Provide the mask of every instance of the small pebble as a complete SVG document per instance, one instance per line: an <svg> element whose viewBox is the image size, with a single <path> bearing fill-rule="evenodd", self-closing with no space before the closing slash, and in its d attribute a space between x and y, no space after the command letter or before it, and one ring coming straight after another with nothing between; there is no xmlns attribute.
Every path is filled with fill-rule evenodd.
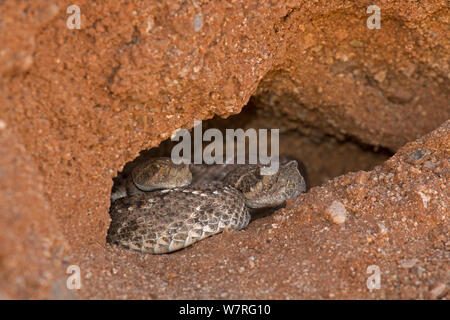
<svg viewBox="0 0 450 320"><path fill-rule="evenodd" d="M436 163L435 163L431 161L426 161L423 166L431 170L432 170L436 167Z"/></svg>
<svg viewBox="0 0 450 320"><path fill-rule="evenodd" d="M325 211L325 215L328 216L331 221L337 224L341 224L345 223L347 215L347 212L342 202L334 200L332 203Z"/></svg>
<svg viewBox="0 0 450 320"><path fill-rule="evenodd" d="M153 28L154 27L154 23L153 19L149 17L147 20L147 27L146 32L149 33L150 33L150 32Z"/></svg>
<svg viewBox="0 0 450 320"><path fill-rule="evenodd" d="M401 267L407 269L409 269L413 267L417 264L418 260L419 259L414 258L412 259L402 260L400 264Z"/></svg>
<svg viewBox="0 0 450 320"><path fill-rule="evenodd" d="M422 192L419 191L418 193L420 196L422 200L424 208L427 209L428 207L428 203L431 199L431 197L427 195Z"/></svg>
<svg viewBox="0 0 450 320"><path fill-rule="evenodd" d="M355 40L352 40L349 42L350 46L357 48L361 48L364 47L364 43L362 41L354 39Z"/></svg>
<svg viewBox="0 0 450 320"><path fill-rule="evenodd" d="M252 255L249 259L249 265L252 270L255 266L255 262L254 261L255 259Z"/></svg>
<svg viewBox="0 0 450 320"><path fill-rule="evenodd" d="M412 164L418 164L424 161L430 154L431 153L430 150L426 149L421 149L413 151L407 158L406 161Z"/></svg>
<svg viewBox="0 0 450 320"><path fill-rule="evenodd" d="M6 128L6 123L2 120L0 120L0 130L2 130Z"/></svg>
<svg viewBox="0 0 450 320"><path fill-rule="evenodd" d="M434 286L432 290L430 291L431 299L438 299L443 296L446 293L447 289L447 285L444 283L438 283L438 284Z"/></svg>
<svg viewBox="0 0 450 320"><path fill-rule="evenodd" d="M359 171L356 175L355 177L355 181L359 184L366 184L370 175L368 172L363 171Z"/></svg>
<svg viewBox="0 0 450 320"><path fill-rule="evenodd" d="M385 224L379 223L377 223L378 226L380 230L381 235L382 234L386 234L388 230L387 229L384 225Z"/></svg>
<svg viewBox="0 0 450 320"><path fill-rule="evenodd" d="M387 70L384 70L380 71L374 75L374 79L378 82L381 83L385 80L387 72L385 71Z"/></svg>
<svg viewBox="0 0 450 320"><path fill-rule="evenodd" d="M425 271L425 269L423 267L419 266L416 267L416 272L419 277L423 277L422 276Z"/></svg>

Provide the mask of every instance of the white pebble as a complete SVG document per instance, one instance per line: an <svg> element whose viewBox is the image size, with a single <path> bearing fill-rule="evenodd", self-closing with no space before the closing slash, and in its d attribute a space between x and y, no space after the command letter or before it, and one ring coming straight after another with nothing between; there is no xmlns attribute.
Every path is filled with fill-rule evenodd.
<svg viewBox="0 0 450 320"><path fill-rule="evenodd" d="M342 202L334 200L332 203L325 211L325 214L329 217L331 221L337 224L341 224L345 223L347 215L347 212Z"/></svg>
<svg viewBox="0 0 450 320"><path fill-rule="evenodd" d="M401 261L400 265L402 268L409 269L413 267L417 264L418 261L419 263L418 259L414 258L413 259L405 260Z"/></svg>
<svg viewBox="0 0 450 320"><path fill-rule="evenodd" d="M424 208L427 209L428 207L428 202L429 202L431 198L427 195L419 191L418 193L420 196L422 200Z"/></svg>
<svg viewBox="0 0 450 320"><path fill-rule="evenodd" d="M447 291L447 285L444 283L438 283L430 292L431 298L434 299L438 299L445 295L445 294Z"/></svg>
<svg viewBox="0 0 450 320"><path fill-rule="evenodd" d="M381 235L382 234L387 234L388 230L384 225L385 224L383 224L379 222L378 224L377 222L378 227L379 227Z"/></svg>

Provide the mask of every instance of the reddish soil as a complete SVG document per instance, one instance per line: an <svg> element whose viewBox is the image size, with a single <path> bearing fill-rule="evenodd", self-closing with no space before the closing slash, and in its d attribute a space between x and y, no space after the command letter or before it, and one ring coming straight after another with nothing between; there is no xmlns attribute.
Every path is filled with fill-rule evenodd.
<svg viewBox="0 0 450 320"><path fill-rule="evenodd" d="M389 0L381 1L381 30L369 30L366 25L368 1L225 1L221 2L169 0L151 2L138 0L78 1L82 14L80 31L66 28L68 0L0 0L0 228L0 298L313 298L448 299L450 294L449 233L450 86L449 53L449 9L445 0L397 2ZM218 235L179 252L159 256L145 255L106 245L106 233L110 220L108 212L112 178L143 150L157 146L179 128L191 128L195 119L207 120L217 116L226 118L221 127L258 127L279 128L282 134L281 151L304 160L313 188L272 215L252 222L246 230ZM66 269L70 265L79 265L82 277L82 289L70 291L66 287ZM366 285L369 265L377 265L381 273L381 288L370 291ZM332 202L339 201L347 213L345 223L336 224L330 215ZM250 114L237 115L246 104Z"/></svg>

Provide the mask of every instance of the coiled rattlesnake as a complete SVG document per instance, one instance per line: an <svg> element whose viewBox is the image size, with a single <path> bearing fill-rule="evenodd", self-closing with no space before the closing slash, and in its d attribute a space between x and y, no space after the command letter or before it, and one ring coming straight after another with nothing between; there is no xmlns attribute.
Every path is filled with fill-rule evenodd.
<svg viewBox="0 0 450 320"><path fill-rule="evenodd" d="M272 175L260 175L261 165L174 165L169 158L152 158L138 164L112 193L111 222L107 237L108 242L143 252L156 254L176 251L214 234L230 229L239 230L246 227L250 220L250 211L260 208L278 207L288 199L293 198L306 191L305 181L298 169L298 163L294 160L280 165L278 172Z"/></svg>

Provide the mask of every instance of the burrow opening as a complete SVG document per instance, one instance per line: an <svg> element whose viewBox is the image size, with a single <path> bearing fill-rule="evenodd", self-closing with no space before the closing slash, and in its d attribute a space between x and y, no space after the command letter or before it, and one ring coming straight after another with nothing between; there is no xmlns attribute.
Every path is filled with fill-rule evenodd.
<svg viewBox="0 0 450 320"><path fill-rule="evenodd" d="M333 178L347 173L362 170L367 171L382 163L392 156L391 152L385 149L376 149L372 146L365 145L351 139L341 140L329 135L308 135L297 129L293 129L289 125L283 126L283 118L276 119L276 114L267 114L267 110L260 108L252 101L238 114L225 119L218 117L202 122L202 132L213 128L222 131L222 142L226 142L226 129L239 129L246 130L251 128L259 132L257 129L279 129L279 138L278 142L280 156L298 160L300 171L307 182L308 189L323 184ZM180 141L174 141L170 138L160 143L158 147L141 151L139 156L125 165L122 171L113 179L114 183L111 192L111 209L115 208L118 193L122 197L127 195L129 187L125 187L125 192L116 192L120 189L124 190L123 185L130 186L130 180L125 177L130 174L132 168L142 160L149 157L171 157L172 149ZM251 217L252 221L268 216L286 205L282 204L276 207L262 208L252 212ZM191 161L193 158L195 133L193 127L190 131L191 143ZM212 141L204 141L202 150ZM249 146L249 140L245 139L245 146ZM282 124L276 128L273 123ZM223 148L226 155L226 144ZM269 120L273 115L274 121ZM272 138L267 137L268 143ZM269 144L268 150L272 149ZM107 236L111 229L112 223Z"/></svg>
<svg viewBox="0 0 450 320"><path fill-rule="evenodd" d="M289 126L283 127L283 119L271 114L267 114L267 110L261 110L252 99L238 114L225 119L216 116L212 119L201 122L203 131L212 128L219 129L225 138L225 129L240 129L246 130L250 128L256 129L279 129L279 154L298 160L303 166L302 173L306 173L309 188L321 185L333 178L350 172L354 172L362 170L366 171L371 170L376 166L381 164L394 154L389 150L364 144L350 138L343 139L325 134L319 134L309 135L298 130L289 128ZM137 158L127 163L118 175L128 174L133 165L143 158L165 156L170 157L173 146L179 143L168 138L157 147L146 150L142 150ZM210 143L204 141L203 148ZM191 138L195 137L191 128ZM113 181L117 186L117 176ZM274 122L278 127L273 127Z"/></svg>

